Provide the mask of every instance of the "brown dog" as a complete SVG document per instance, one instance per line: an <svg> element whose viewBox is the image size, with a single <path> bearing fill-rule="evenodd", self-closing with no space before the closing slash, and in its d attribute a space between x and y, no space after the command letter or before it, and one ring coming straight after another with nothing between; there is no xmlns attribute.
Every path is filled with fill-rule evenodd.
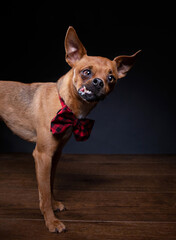
<svg viewBox="0 0 176 240"><path fill-rule="evenodd" d="M0 81L0 116L11 130L20 137L29 141L36 142L36 146L33 154L35 161L36 172L38 185L40 208L45 220L46 225L51 232L61 232L66 229L63 223L58 220L54 214L55 209L61 211L65 209L63 204L55 200L53 196L53 185L56 166L63 147L71 136L73 127L69 127L64 133L58 137L54 136L50 130L51 121L55 116L59 109L61 109L61 104L58 95L62 98L67 106L72 110L77 119L84 119L93 108L95 107L99 100L103 99L113 90L118 79L124 77L133 65L139 51L131 56L121 56L117 57L112 61L103 57L97 57L87 56L86 50L80 41L73 27L69 27L65 39L66 61L72 67L70 71L63 76L55 83L39 83L25 84L18 82L4 81Z"/></svg>

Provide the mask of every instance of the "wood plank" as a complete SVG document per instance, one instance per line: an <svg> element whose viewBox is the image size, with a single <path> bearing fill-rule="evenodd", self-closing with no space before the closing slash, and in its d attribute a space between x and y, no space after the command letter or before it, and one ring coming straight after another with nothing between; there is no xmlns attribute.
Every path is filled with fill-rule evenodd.
<svg viewBox="0 0 176 240"><path fill-rule="evenodd" d="M111 176L89 175L85 175L82 173L84 175L60 174L56 176L55 185L55 189L66 190L78 190L85 191L83 190L102 191L121 191L152 192L158 192L163 193L161 192L176 193L176 176L158 176L160 175L154 176L127 176L123 175Z"/></svg>
<svg viewBox="0 0 176 240"><path fill-rule="evenodd" d="M128 155L127 156L117 155L91 155L87 156L87 155L76 156L68 155L64 155L61 160L59 164L59 168L66 173L70 173L70 169L72 172L72 174L81 174L83 170L85 175L91 175L89 174L96 175L157 175L159 172L159 175L175 175L176 169L176 157L171 155L166 157L152 156L151 157L147 156L140 156L140 157L136 155L132 156Z"/></svg>
<svg viewBox="0 0 176 240"><path fill-rule="evenodd" d="M84 172L82 172L82 175L74 174L70 173L70 174L61 173L57 172L55 180L55 189L59 190L78 190L85 191L83 190L102 191L130 191L145 192L143 191L150 192L161 192L176 193L176 176L172 175L166 175L162 176L156 175L148 176L144 175L144 176L116 175L118 176L112 175L84 175ZM23 188L37 189L37 183L35 174L34 170L31 174L27 174L25 171L22 173L12 173L8 174L0 173L0 189Z"/></svg>
<svg viewBox="0 0 176 240"><path fill-rule="evenodd" d="M38 220L8 219L4 219L0 223L0 233L1 239L6 240L31 240L35 239L42 240L48 240L63 239L76 240L80 239L89 240L98 240L96 239L108 240L112 239L119 240L142 240L146 239L155 240L176 240L176 223L168 223L146 222L105 222L76 222L72 221L64 222L66 224L68 231L65 233L59 234L49 233L47 229L46 229L42 220Z"/></svg>
<svg viewBox="0 0 176 240"><path fill-rule="evenodd" d="M32 173L27 173L26 170L23 170L23 173L18 172L18 169L15 173L15 171L10 173L0 173L0 189L6 189L21 188L26 189L28 188L33 189L37 189L37 182L35 174L35 171L30 172Z"/></svg>
<svg viewBox="0 0 176 240"><path fill-rule="evenodd" d="M90 154L62 154L62 158L64 161L68 161L73 162L71 161L81 162L83 161L91 163L106 161L111 163L116 162L116 161L129 163L134 162L132 163L141 162L155 162L153 163L160 162L175 162L176 158L176 155L172 154ZM33 161L32 153L2 153L0 154L0 158L1 160L10 161L16 161L14 160L21 161L25 161L26 159L30 159Z"/></svg>
<svg viewBox="0 0 176 240"><path fill-rule="evenodd" d="M118 161L120 163L136 163L140 162L147 163L158 163L165 162L172 163L176 161L176 155L172 154L165 154L167 155L161 154L147 154L143 155L139 154L135 155L136 154L129 155L131 154L90 154L62 154L62 158L61 156L62 161L73 162L73 161L80 162L85 162L91 163L104 162L113 163ZM33 161L32 153L11 153L5 154L7 153L1 153L0 155L0 159L5 162L18 161L22 161L22 162L30 160Z"/></svg>
<svg viewBox="0 0 176 240"><path fill-rule="evenodd" d="M176 198L176 194L170 193L166 193L124 192L106 191L108 192L101 191L97 192L93 191L55 191L57 199L61 199L69 211L57 214L59 218L66 220L72 219L73 220L78 220L115 221L160 221L164 222L169 221L176 221L176 211L175 206ZM9 218L42 219L42 217L38 205L38 194L37 190L28 189L28 191L24 191L23 189L16 189L5 193L0 192L0 218Z"/></svg>
<svg viewBox="0 0 176 240"><path fill-rule="evenodd" d="M62 161L71 162L83 163L81 162L88 163L103 163L101 162L108 163L124 163L128 164L145 163L165 163L165 162L169 164L170 163L175 163L176 161L176 155L168 154L170 155L150 154L145 155L137 154L138 155L132 154L133 155L127 154L90 154L63 154L62 157Z"/></svg>
<svg viewBox="0 0 176 240"><path fill-rule="evenodd" d="M132 164L134 163L129 164L125 163L119 163L118 161L115 163L109 163L105 162L97 163L85 163L84 161L77 163L73 163L61 161L58 166L60 171L59 170L60 174L62 171L66 174L70 173L75 174L80 174L84 171L85 176L86 175L137 175L151 175L171 175L175 175L176 169L176 164L174 163L166 163L168 162L162 163L138 163Z"/></svg>

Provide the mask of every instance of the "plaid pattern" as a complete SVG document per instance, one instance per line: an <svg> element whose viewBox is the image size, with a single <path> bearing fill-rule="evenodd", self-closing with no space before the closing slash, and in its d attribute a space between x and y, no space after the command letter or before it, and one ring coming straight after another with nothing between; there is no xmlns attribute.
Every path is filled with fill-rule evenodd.
<svg viewBox="0 0 176 240"><path fill-rule="evenodd" d="M94 124L94 120L86 119L77 119L75 115L73 113L65 103L61 97L59 96L62 107L57 113L57 114L51 122L51 127L50 129L54 136L55 135L62 135L70 126L71 128L72 126L74 135L77 141L84 141L88 139L89 137Z"/></svg>

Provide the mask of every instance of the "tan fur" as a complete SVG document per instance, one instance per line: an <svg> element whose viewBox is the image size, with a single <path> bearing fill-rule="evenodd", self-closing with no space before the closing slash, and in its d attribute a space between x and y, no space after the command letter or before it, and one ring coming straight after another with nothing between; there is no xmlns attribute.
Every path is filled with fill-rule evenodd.
<svg viewBox="0 0 176 240"><path fill-rule="evenodd" d="M135 59L136 54L129 56L122 56L119 61L116 57L113 61L106 58L100 57L93 57L87 56L86 51L79 39L74 29L70 27L67 32L65 41L66 53L66 60L72 68L69 72L62 77L55 83L40 83L24 84L19 82L5 81L0 81L0 117L15 134L29 141L36 142L36 146L33 154L35 162L38 185L40 208L45 220L46 225L51 232L61 232L65 230L65 226L55 216L53 210L64 210L64 205L53 198L53 190L54 176L58 160L61 154L63 147L70 137L73 129L69 128L62 138L54 137L50 131L50 127L51 121L61 107L59 99L59 94L68 106L78 118L85 118L90 111L96 106L97 102L88 102L82 99L78 94L78 89L84 84L80 74L81 70L90 67L92 70L94 76L86 82L91 83L93 78L101 78L104 83L103 93L107 95L113 90L115 83L110 85L107 80L107 75L110 70L117 80L120 75L120 71L123 77L130 68L131 68L132 64L128 65L125 61L125 68L123 68L123 58L128 59Z"/></svg>

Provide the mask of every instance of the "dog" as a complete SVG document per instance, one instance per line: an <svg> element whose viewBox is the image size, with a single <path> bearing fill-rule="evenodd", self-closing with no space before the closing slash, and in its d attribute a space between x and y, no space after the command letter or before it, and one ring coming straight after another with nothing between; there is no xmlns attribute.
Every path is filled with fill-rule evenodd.
<svg viewBox="0 0 176 240"><path fill-rule="evenodd" d="M57 164L63 148L66 143L74 132L76 138L81 141L87 139L93 126L93 121L85 118L96 105L99 101L104 99L114 88L118 79L126 76L127 72L131 69L140 51L130 56L124 55L116 57L112 61L108 58L92 56L88 56L85 48L79 39L75 30L73 27L69 27L66 34L65 40L66 62L70 65L71 69L55 83L35 83L27 84L11 81L0 81L0 117L15 134L26 140L36 143L33 155L35 162L36 175L38 184L39 200L40 210L44 217L45 223L50 232L55 232L60 233L66 231L64 224L56 218L54 211L62 211L66 209L61 202L55 200L53 193L54 176Z"/></svg>

